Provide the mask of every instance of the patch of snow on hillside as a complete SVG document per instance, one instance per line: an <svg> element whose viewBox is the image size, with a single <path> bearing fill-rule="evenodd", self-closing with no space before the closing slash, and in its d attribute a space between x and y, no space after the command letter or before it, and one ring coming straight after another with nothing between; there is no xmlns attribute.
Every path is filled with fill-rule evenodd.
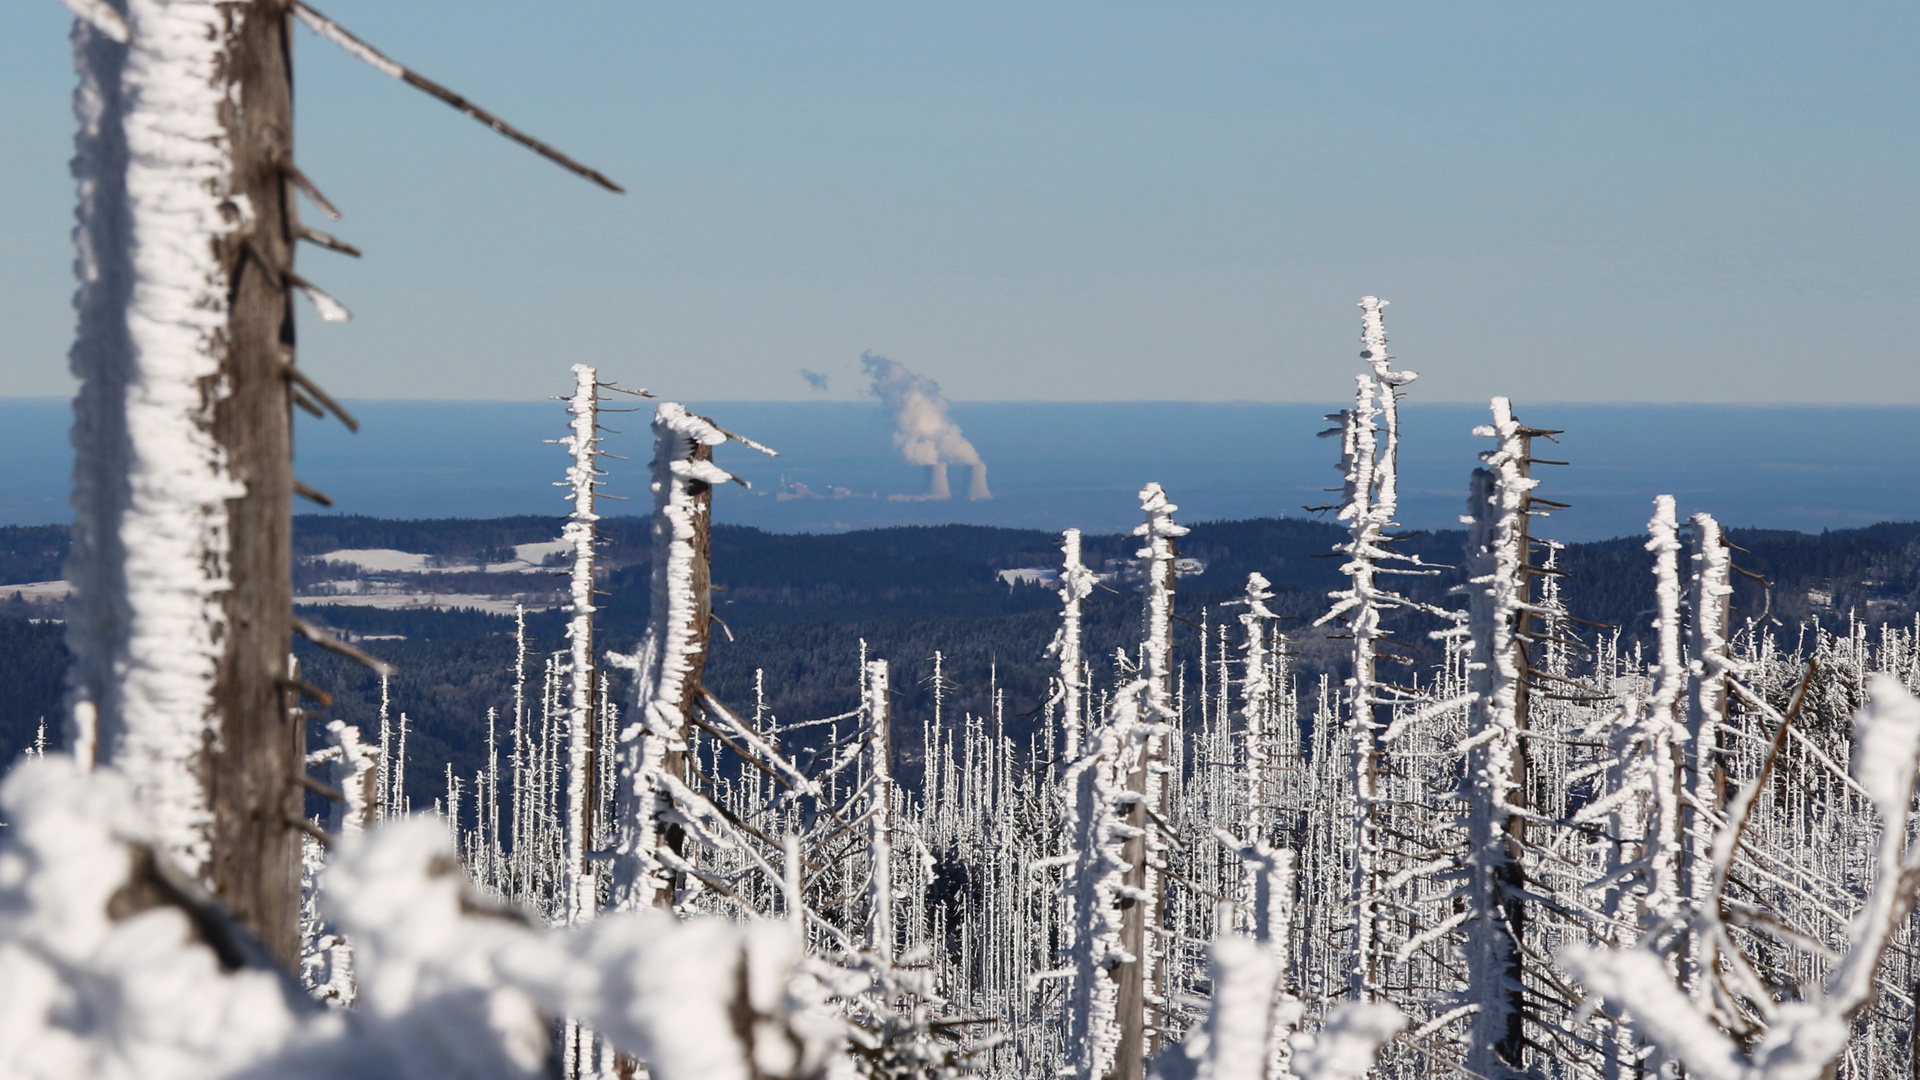
<svg viewBox="0 0 1920 1080"><path fill-rule="evenodd" d="M65 599L71 590L70 583L63 580L53 581L24 583L0 586L0 597L20 596L24 601L35 603Z"/></svg>
<svg viewBox="0 0 1920 1080"><path fill-rule="evenodd" d="M344 549L319 555L316 561L351 565L368 572L427 572L430 556L391 549Z"/></svg>
<svg viewBox="0 0 1920 1080"><path fill-rule="evenodd" d="M368 607L391 610L428 609L445 611L467 609L502 615L512 615L522 605L528 612L545 611L560 605L550 596L535 597L522 594L495 596L466 593L372 593L295 597L296 606L345 606Z"/></svg>

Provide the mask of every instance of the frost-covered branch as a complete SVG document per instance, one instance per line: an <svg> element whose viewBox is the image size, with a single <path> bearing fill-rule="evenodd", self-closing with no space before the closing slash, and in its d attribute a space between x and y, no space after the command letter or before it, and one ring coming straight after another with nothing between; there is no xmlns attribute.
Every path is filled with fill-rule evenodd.
<svg viewBox="0 0 1920 1080"><path fill-rule="evenodd" d="M1123 942L1122 898L1127 894L1128 844L1143 830L1133 822L1138 796L1128 790L1122 769L1129 747L1140 743L1140 699L1146 688L1137 682L1118 689L1109 716L1089 730L1081 755L1069 764L1063 779L1069 806L1065 828L1072 863L1064 891L1063 949L1072 960L1065 1014L1065 1043L1070 1073L1080 1080L1103 1080L1114 1066L1120 1042L1117 967L1137 960Z"/></svg>
<svg viewBox="0 0 1920 1080"><path fill-rule="evenodd" d="M1920 884L1920 852L1909 843L1916 768L1920 766L1920 704L1895 677L1878 673L1871 678L1869 702L1856 721L1853 775L1870 796L1881 820L1870 889L1849 930L1846 948L1819 989L1805 988L1802 999L1778 1006L1770 1026L1748 1050L1735 1041L1675 981L1665 956L1649 944L1626 950L1570 948L1561 959L1594 995L1626 1011L1634 1028L1659 1048L1663 1056L1701 1080L1819 1080L1846 1050L1853 1021L1874 996L1876 974L1893 938L1911 913Z"/></svg>
<svg viewBox="0 0 1920 1080"><path fill-rule="evenodd" d="M867 948L884 962L891 961L895 949L894 890L892 873L894 788L891 769L888 663L874 660L867 665L863 709L868 730L869 768L867 927Z"/></svg>

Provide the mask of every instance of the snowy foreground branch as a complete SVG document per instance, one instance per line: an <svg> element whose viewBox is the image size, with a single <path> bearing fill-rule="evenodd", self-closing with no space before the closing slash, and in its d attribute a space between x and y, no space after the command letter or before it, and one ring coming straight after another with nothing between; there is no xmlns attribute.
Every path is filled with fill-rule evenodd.
<svg viewBox="0 0 1920 1080"><path fill-rule="evenodd" d="M1347 1002L1333 1009L1318 1035L1293 1032L1301 1017L1301 1005L1276 990L1284 980L1284 967L1266 943L1230 936L1213 941L1209 953L1213 996L1207 1021L1184 1042L1156 1058L1152 1080L1280 1080L1270 1067L1274 1042L1285 1040L1291 1053L1292 1074L1304 1080L1358 1080L1372 1071L1379 1048L1403 1028L1406 1021L1397 1008L1383 1003Z"/></svg>
<svg viewBox="0 0 1920 1080"><path fill-rule="evenodd" d="M1820 989L1806 988L1801 1000L1778 1005L1750 1051L1742 1049L1705 1011L1705 1003L1677 985L1667 959L1650 945L1632 949L1568 949L1561 960L1595 996L1621 1008L1635 1029L1695 1080L1815 1080L1827 1074L1846 1049L1855 1017L1873 1000L1875 974L1894 936L1912 910L1920 880L1920 851L1907 845L1917 765L1920 761L1920 703L1890 674L1874 674L1870 682L1870 702L1856 719L1854 777L1873 802L1882 822L1871 890L1849 929L1848 943ZM1715 861L1732 860L1734 844L1715 844Z"/></svg>
<svg viewBox="0 0 1920 1080"><path fill-rule="evenodd" d="M548 1058L549 1016L578 1017L622 1049L638 1055L661 1080L751 1080L826 1076L840 1061L842 1024L822 1007L827 992L801 969L801 945L785 925L676 918L653 909L615 914L580 928L547 931L474 898L443 824L421 818L343 837L321 882L321 909L356 944L357 1011L328 1010L311 1001L182 877L155 866L152 829L130 801L127 781L111 769L86 774L69 758L51 757L19 764L0 790L0 948L0 1076L30 1078L115 1078L276 1077L514 1078L541 1075Z"/></svg>

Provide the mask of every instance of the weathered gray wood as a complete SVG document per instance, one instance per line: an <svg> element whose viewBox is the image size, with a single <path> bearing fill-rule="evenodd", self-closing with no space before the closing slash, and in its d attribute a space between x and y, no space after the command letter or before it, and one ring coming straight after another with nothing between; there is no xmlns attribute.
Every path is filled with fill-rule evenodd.
<svg viewBox="0 0 1920 1080"><path fill-rule="evenodd" d="M1116 1016L1120 1035L1109 1080L1143 1080L1146 1061L1161 1040L1163 1024L1148 1024L1148 989L1145 976L1149 928L1162 924L1162 897L1158 891L1145 901L1122 898L1121 947L1136 959L1113 966L1109 971L1116 985ZM1125 773L1125 789L1142 797L1129 805L1125 821L1136 833L1123 842L1122 859L1128 864L1121 883L1136 896L1145 891L1148 882L1149 830L1154 827L1145 798L1151 770L1164 766L1167 749L1163 739L1149 739L1137 767ZM1159 568L1165 576L1161 584L1171 596L1175 582L1174 559L1168 558ZM1166 788L1160 790L1161 804L1151 808L1161 821L1167 820ZM1171 655L1171 619L1162 627L1164 655ZM1160 694L1171 695L1171 672L1161 672ZM1165 964L1156 965L1156 982L1164 980ZM1154 986L1155 996L1164 1001L1164 986ZM1149 1029L1154 1033L1153 1046L1149 1042Z"/></svg>
<svg viewBox="0 0 1920 1080"><path fill-rule="evenodd" d="M293 359L294 326L288 281L298 228L286 171L292 152L291 26L284 7L275 0L254 0L229 7L230 33L226 75L232 87L223 119L231 143L232 192L245 196L255 215L251 228L223 238L216 249L231 281L231 304L220 377L229 392L215 407L213 430L246 494L229 502L231 588L222 597L227 629L218 666L214 699L219 736L208 749L207 788L213 819L209 884L218 901L282 963L296 968L299 960L299 835L290 823L301 818L301 795L294 777L304 771L305 732L285 683L291 631L291 396L286 371Z"/></svg>
<svg viewBox="0 0 1920 1080"><path fill-rule="evenodd" d="M687 485L695 509L690 518L693 526L691 572L695 603L691 626L687 628L688 639L694 646L685 657L688 668L675 715L681 718L678 744L685 748L691 741L691 719L705 691L703 684L711 629L711 523L712 485L694 478ZM687 753L683 748L666 753L662 765L666 773L692 783ZM662 844L678 856L686 852L686 835L683 826L671 822L658 831ZM652 905L671 909L674 899L674 886L656 889ZM688 457L695 462L711 462L712 447L696 441Z"/></svg>

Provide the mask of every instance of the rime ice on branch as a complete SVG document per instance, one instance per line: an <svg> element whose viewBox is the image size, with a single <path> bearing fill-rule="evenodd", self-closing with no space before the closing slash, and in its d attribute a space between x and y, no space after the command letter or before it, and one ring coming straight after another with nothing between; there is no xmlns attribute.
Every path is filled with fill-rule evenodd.
<svg viewBox="0 0 1920 1080"><path fill-rule="evenodd" d="M1920 762L1920 704L1894 676L1878 673L1871 678L1869 703L1856 720L1853 776L1881 818L1870 889L1849 930L1845 946L1821 987L1803 987L1797 999L1773 1007L1768 1029L1747 1049L1737 1043L1674 981L1665 958L1653 949L1570 949L1561 959L1594 995L1627 1011L1633 1028L1657 1047L1663 1057L1701 1080L1816 1080L1829 1074L1847 1049L1856 1016L1874 999L1876 972L1897 931L1911 914L1920 882L1920 853L1909 841L1917 766ZM1734 844L1716 844L1715 863L1733 859Z"/></svg>
<svg viewBox="0 0 1920 1080"><path fill-rule="evenodd" d="M888 663L884 661L872 661L867 664L863 707L869 756L868 780L870 805L866 810L868 830L867 947L883 964L892 962L895 944L894 913L894 889L892 873L894 787L891 772Z"/></svg>

